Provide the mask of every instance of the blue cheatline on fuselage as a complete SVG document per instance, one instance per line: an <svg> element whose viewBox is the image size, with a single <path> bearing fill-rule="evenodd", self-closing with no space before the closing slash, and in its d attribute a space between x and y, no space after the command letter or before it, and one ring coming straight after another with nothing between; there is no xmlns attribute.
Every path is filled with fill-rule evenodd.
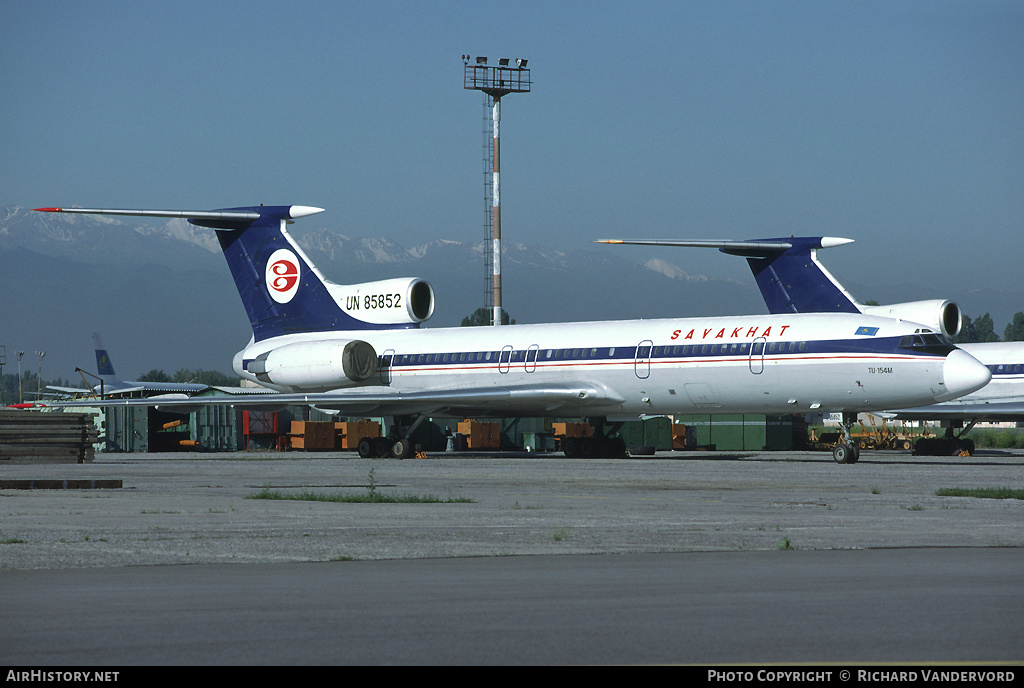
<svg viewBox="0 0 1024 688"><path fill-rule="evenodd" d="M828 357L850 356L865 354L874 357L882 355L902 356L943 356L946 352L916 348L903 342L904 337L887 337L873 340L853 339L849 340L715 343L653 346L653 344L591 347L518 349L477 351L456 351L421 353L395 353L390 360L390 368L471 364L496 364L500 361L518 364L533 362L539 366L572 364L578 365L631 362L640 356L659 363L746 361L750 355L762 355L779 360L794 360L801 356Z"/></svg>

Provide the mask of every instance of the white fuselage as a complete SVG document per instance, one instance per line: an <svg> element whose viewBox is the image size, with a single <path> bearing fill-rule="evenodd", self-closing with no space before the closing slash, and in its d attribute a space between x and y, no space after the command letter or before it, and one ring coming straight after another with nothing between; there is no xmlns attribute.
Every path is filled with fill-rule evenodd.
<svg viewBox="0 0 1024 688"><path fill-rule="evenodd" d="M346 387L354 392L385 389L405 393L475 387L500 389L572 384L598 392L596 401L575 410L565 403L560 408L502 408L493 412L541 415L602 415L610 418L671 413L753 413L780 414L819 411L862 411L933 403L971 392L988 382L988 371L960 350L948 356L924 355L896 347L896 341L919 326L891 319L855 314L792 314L433 329L373 330L286 335L252 343L235 356L235 372L257 382L244 363L278 347L299 342L326 342L359 339L372 345L381 359L380 371L371 379ZM329 379L317 382L314 370L302 386L265 385L283 392L322 392L340 387ZM310 360L311 368L323 362Z"/></svg>
<svg viewBox="0 0 1024 688"><path fill-rule="evenodd" d="M992 373L992 380L984 388L960 398L961 401L983 401L1001 399L1024 401L1024 342L990 342L959 345L962 349L988 367Z"/></svg>

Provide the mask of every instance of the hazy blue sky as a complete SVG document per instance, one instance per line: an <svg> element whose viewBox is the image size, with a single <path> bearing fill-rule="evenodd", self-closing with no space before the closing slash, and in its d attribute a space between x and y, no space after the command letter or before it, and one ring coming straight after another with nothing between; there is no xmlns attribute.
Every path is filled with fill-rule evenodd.
<svg viewBox="0 0 1024 688"><path fill-rule="evenodd" d="M505 98L502 123L503 221L505 240L581 247L598 238L735 238L825 234L855 238L856 244L827 253L826 262L842 280L927 280L952 290L1020 282L1024 236L1024 1L838 2L600 2L211 1L125 2L74 0L0 0L0 205L201 208L259 204L308 204L328 209L309 222L352 236L390 236L410 247L439 237L472 242L483 237L482 94L463 90L461 54L529 58L534 92ZM612 247L635 258L663 257L691 272L750 278L745 267L717 253Z"/></svg>

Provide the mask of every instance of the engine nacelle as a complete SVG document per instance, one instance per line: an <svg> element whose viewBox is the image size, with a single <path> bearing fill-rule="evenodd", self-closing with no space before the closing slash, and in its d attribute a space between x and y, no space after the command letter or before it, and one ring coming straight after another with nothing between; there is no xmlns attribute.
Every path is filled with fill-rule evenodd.
<svg viewBox="0 0 1024 688"><path fill-rule="evenodd" d="M432 288L428 282L418 278L397 278L393 279L349 285L329 283L328 288L333 298L346 314L362 322L378 325L420 324L430 318L434 309L434 297Z"/></svg>
<svg viewBox="0 0 1024 688"><path fill-rule="evenodd" d="M962 313L957 303L946 300L929 300L881 306L860 306L861 312L872 315L895 318L922 324L940 332L949 337L954 337L960 332L962 321Z"/></svg>
<svg viewBox="0 0 1024 688"><path fill-rule="evenodd" d="M327 390L359 384L375 375L378 370L378 356L372 345L362 340L328 340L326 341L300 342L284 345L262 354L246 363L245 370L264 383L300 390Z"/></svg>

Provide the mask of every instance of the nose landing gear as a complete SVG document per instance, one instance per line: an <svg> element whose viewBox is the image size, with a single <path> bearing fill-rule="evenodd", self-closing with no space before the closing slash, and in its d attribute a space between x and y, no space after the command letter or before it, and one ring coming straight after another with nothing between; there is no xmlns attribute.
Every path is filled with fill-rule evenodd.
<svg viewBox="0 0 1024 688"><path fill-rule="evenodd" d="M856 421L856 414L849 414L844 412L841 427L841 438L833 448L833 457L836 462L842 464L849 464L856 463L859 459L859 446L851 439L850 429Z"/></svg>

